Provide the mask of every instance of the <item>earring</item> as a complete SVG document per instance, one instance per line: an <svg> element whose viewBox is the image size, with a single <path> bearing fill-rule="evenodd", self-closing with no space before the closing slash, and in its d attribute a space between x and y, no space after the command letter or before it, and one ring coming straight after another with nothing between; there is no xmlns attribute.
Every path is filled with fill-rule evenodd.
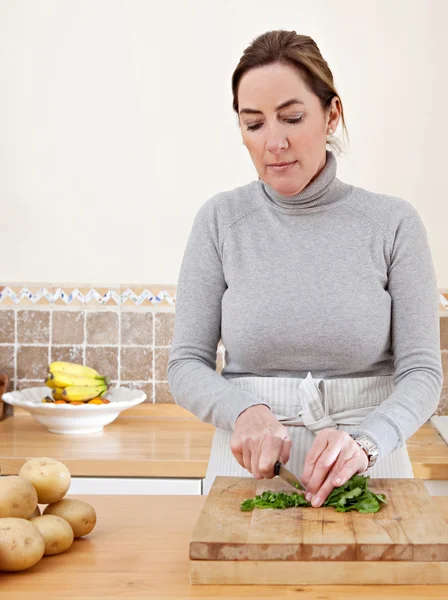
<svg viewBox="0 0 448 600"><path fill-rule="evenodd" d="M332 135L333 131L330 127L328 135Z"/></svg>

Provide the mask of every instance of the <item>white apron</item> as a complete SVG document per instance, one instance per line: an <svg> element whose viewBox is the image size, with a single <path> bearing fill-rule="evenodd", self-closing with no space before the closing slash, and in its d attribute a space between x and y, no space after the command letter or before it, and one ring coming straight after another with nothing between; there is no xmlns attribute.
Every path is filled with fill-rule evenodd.
<svg viewBox="0 0 448 600"><path fill-rule="evenodd" d="M287 427L292 443L290 458L286 466L297 476L301 476L306 455L319 431L325 428L337 428L349 432L354 431L367 415L391 395L395 388L393 375L357 378L325 379L314 379L310 372L306 378L259 377L254 376L231 378L226 381L268 403L277 419ZM247 470L240 466L230 450L230 443L233 433L220 429L215 429L209 462L202 492L207 495L216 475L239 476L253 476ZM376 464L364 473L373 478L396 477L413 478L413 470L405 444L386 456L378 459Z"/></svg>

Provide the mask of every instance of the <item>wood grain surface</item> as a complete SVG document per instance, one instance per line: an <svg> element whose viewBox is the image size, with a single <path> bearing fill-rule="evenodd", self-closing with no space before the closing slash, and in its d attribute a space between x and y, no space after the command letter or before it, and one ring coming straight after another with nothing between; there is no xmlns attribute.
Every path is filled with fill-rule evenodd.
<svg viewBox="0 0 448 600"><path fill-rule="evenodd" d="M387 502L378 513L362 514L357 511L337 513L332 506L315 509L300 507L285 510L255 509L251 512L242 512L240 506L244 499L253 497L267 490L291 492L293 488L277 478L270 480L257 480L253 478L229 477L217 477L209 493L203 510L194 530L190 547L191 560L230 561L398 561L434 562L448 561L448 528L421 479L379 479L369 480L369 486L374 492L386 494Z"/></svg>
<svg viewBox="0 0 448 600"><path fill-rule="evenodd" d="M25 461L36 456L47 456L61 460L68 466L73 476L120 477L162 477L205 478L214 429L211 425L200 422L187 411L176 405L143 404L127 411L113 423L107 426L102 433L83 436L56 435L50 433L27 413L22 411L0 423L0 465L9 472L17 473ZM427 422L407 443L415 477L448 480L448 446L432 424Z"/></svg>
<svg viewBox="0 0 448 600"><path fill-rule="evenodd" d="M263 574L259 573L259 585L189 585L188 545L206 497L191 496L78 496L94 506L99 517L95 530L85 538L77 540L67 552L60 555L45 557L31 569L16 573L0 573L0 596L2 600L95 600L130 599L183 600L195 598L205 600L225 599L268 600L360 600L440 600L448 597L448 585L261 585ZM434 502L448 521L448 503L445 497L434 497ZM361 578L364 563L360 562L355 567Z"/></svg>

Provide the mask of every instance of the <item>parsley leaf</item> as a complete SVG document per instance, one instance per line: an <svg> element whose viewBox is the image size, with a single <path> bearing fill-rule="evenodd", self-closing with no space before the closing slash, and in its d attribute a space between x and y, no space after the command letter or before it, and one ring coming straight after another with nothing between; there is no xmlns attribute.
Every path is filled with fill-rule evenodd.
<svg viewBox="0 0 448 600"><path fill-rule="evenodd" d="M376 494L368 489L368 477L356 474L343 485L333 490L322 506L333 506L337 512L346 512L352 510L357 510L361 513L374 513L379 511L382 504L387 504L385 494ZM282 492L275 492L268 490L259 495L245 500L241 503L241 511L251 511L255 508L261 508L284 509L292 507L304 506L308 507L312 505L305 499L304 495L296 492L289 494Z"/></svg>

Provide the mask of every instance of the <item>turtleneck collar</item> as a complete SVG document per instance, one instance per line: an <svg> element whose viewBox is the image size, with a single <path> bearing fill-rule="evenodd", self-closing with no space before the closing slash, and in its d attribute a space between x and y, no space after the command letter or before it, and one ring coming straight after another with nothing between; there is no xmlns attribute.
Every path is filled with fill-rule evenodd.
<svg viewBox="0 0 448 600"><path fill-rule="evenodd" d="M288 212L300 212L309 209L314 209L330 205L340 200L341 196L339 192L338 180L336 178L337 162L333 152L326 150L326 162L324 167L317 177L300 192L292 196L286 196L281 194L276 191L269 185L261 180L258 181L262 191L274 208Z"/></svg>

